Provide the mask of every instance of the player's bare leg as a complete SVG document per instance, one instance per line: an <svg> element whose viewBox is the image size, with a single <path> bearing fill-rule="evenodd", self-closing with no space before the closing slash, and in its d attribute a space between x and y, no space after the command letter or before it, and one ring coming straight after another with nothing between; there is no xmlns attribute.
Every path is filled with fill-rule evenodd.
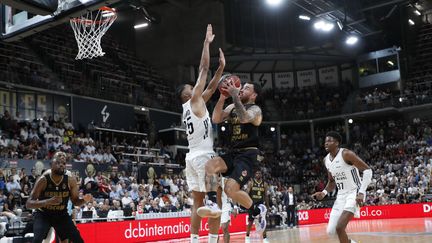
<svg viewBox="0 0 432 243"><path fill-rule="evenodd" d="M338 236L340 243L350 243L351 241L348 237L346 230L347 225L354 215L352 212L347 211L343 211L338 221L336 228L336 232Z"/></svg>

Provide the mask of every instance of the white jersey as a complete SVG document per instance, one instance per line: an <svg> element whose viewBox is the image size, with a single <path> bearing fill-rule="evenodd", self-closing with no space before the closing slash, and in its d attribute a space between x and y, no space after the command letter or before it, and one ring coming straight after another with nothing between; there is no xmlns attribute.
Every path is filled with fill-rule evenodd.
<svg viewBox="0 0 432 243"><path fill-rule="evenodd" d="M333 160L330 160L330 152L325 158L325 165L327 169L331 174L335 180L338 191L338 195L349 193L357 190L360 188L361 182L358 169L354 166L349 164L344 160L342 155L344 148L340 148L337 154Z"/></svg>
<svg viewBox="0 0 432 243"><path fill-rule="evenodd" d="M197 156L207 153L213 153L213 130L208 110L206 109L205 114L202 118L198 118L192 111L190 100L183 104L183 122L185 126L188 141L188 145L189 151L186 156L186 159L192 159Z"/></svg>

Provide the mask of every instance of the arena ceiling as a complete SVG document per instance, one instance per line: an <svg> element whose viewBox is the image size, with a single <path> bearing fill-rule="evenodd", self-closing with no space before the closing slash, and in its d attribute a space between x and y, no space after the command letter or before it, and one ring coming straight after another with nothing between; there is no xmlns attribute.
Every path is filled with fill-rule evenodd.
<svg viewBox="0 0 432 243"><path fill-rule="evenodd" d="M133 0L122 3L131 7L144 6L157 21L157 13L151 13L153 8L161 9L160 7L166 4L183 9L189 8L195 4L204 4L208 2L219 2L224 4L226 46L225 51L226 55L230 57L230 71L254 71L285 70L302 66L301 61L316 66L326 65L326 63L342 63L354 60L357 55L364 52L402 45L407 34L408 18L417 18L413 12L416 8L423 13L431 10L432 1L424 0L414 1L404 0L285 0L279 8L271 8L265 4L265 0L209 0L205 1L193 0ZM320 33L313 29L313 20L321 19L340 24L341 29L336 25L333 31L326 33ZM350 33L358 36L360 40L358 46L346 46L344 40ZM298 18L299 14L311 17L311 21L305 21ZM212 60L217 64L217 56Z"/></svg>

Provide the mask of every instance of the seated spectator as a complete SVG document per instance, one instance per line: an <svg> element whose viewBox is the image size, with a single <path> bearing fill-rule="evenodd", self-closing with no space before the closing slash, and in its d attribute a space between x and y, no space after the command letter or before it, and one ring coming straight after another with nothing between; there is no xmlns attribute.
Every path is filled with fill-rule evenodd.
<svg viewBox="0 0 432 243"><path fill-rule="evenodd" d="M0 169L0 190L5 190L6 188L6 178L4 174L3 175L3 171L4 170Z"/></svg>
<svg viewBox="0 0 432 243"><path fill-rule="evenodd" d="M121 197L119 192L118 191L117 186L113 185L115 186L110 187L112 188L112 190L109 195L110 199L113 200L121 200Z"/></svg>
<svg viewBox="0 0 432 243"><path fill-rule="evenodd" d="M160 212L176 212L177 210L177 208L168 201L166 201L165 204L166 205L162 208L161 208Z"/></svg>
<svg viewBox="0 0 432 243"><path fill-rule="evenodd" d="M158 206L158 201L154 200L155 201L152 201L151 205L148 209L148 211L147 209L148 213L159 213L160 211L159 204Z"/></svg>
<svg viewBox="0 0 432 243"><path fill-rule="evenodd" d="M20 196L19 195L21 190L21 187L19 183L13 179L13 175L11 175L9 176L9 180L6 184L6 188L9 194L16 195Z"/></svg>
<svg viewBox="0 0 432 243"><path fill-rule="evenodd" d="M92 213L92 217L93 219L98 217L96 210L92 202L88 202L85 206L82 211L84 212L87 211L91 211Z"/></svg>
<svg viewBox="0 0 432 243"><path fill-rule="evenodd" d="M108 146L105 150L104 154L103 155L103 159L104 163L112 164L116 164L117 163L117 159L113 156L111 152L111 148L109 147Z"/></svg>
<svg viewBox="0 0 432 243"><path fill-rule="evenodd" d="M99 218L106 218L110 209L109 203L108 205L104 203L101 204L97 211L97 214Z"/></svg>
<svg viewBox="0 0 432 243"><path fill-rule="evenodd" d="M24 184L23 189L20 195L21 199L21 205L26 205L27 200L29 197L31 192L29 184Z"/></svg>
<svg viewBox="0 0 432 243"><path fill-rule="evenodd" d="M125 207L125 205L129 205L132 201L133 202L132 198L130 196L128 191L126 191L124 196L123 196L121 200L123 207Z"/></svg>

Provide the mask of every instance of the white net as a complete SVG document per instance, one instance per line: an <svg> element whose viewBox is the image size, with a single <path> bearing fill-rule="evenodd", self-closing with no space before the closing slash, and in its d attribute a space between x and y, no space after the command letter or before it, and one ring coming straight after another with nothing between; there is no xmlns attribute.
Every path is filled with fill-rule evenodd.
<svg viewBox="0 0 432 243"><path fill-rule="evenodd" d="M70 21L78 46L78 53L76 57L77 60L86 59L86 58L90 59L101 56L102 56L106 53L102 51L101 42L102 37L110 27L117 17L115 10L105 7L104 7L95 12L88 12L87 14L77 18L72 18Z"/></svg>

